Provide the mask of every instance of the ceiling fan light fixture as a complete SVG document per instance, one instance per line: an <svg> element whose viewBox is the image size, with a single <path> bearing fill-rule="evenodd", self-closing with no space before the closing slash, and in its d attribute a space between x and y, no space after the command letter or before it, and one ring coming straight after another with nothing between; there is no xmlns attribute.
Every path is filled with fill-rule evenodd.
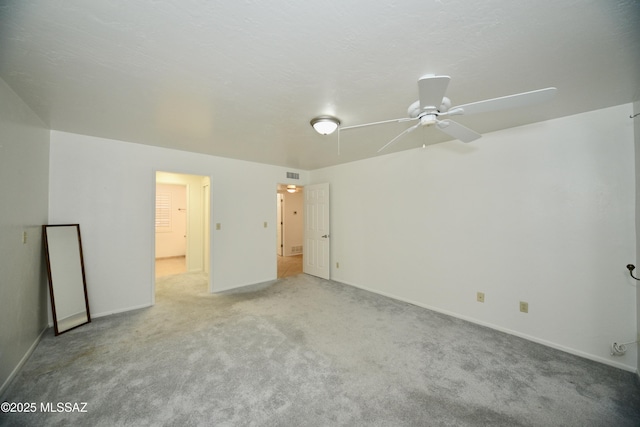
<svg viewBox="0 0 640 427"><path fill-rule="evenodd" d="M311 126L321 135L328 135L332 133L337 129L340 124L340 120L332 116L320 116L313 118L310 122Z"/></svg>

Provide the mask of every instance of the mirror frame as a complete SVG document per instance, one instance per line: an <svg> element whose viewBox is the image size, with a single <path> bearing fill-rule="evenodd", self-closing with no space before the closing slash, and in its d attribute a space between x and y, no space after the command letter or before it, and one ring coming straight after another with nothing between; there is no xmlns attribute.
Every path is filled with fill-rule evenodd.
<svg viewBox="0 0 640 427"><path fill-rule="evenodd" d="M49 289L51 308L53 319L53 323L56 336L91 322L91 318L88 299L84 263L81 237L79 224L53 224L51 225L43 225L43 239L45 250ZM79 256L79 260L82 277L82 287L84 294L84 299L87 321L75 325L64 330L60 330L56 311L56 305L54 293L54 284L53 282L49 240L47 229L57 227L72 227L76 229L78 242Z"/></svg>

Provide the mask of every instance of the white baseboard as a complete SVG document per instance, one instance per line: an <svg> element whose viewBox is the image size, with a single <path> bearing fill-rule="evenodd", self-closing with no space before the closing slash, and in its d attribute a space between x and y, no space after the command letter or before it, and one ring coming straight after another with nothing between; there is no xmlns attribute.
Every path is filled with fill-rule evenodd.
<svg viewBox="0 0 640 427"><path fill-rule="evenodd" d="M41 340L43 335L47 331L48 327L45 327L34 341L25 354L0 388L0 401L4 401L3 395L8 388L13 379L14 379L22 368L33 352Z"/></svg>
<svg viewBox="0 0 640 427"><path fill-rule="evenodd" d="M143 304L138 306L134 306L126 308L108 311L103 312L99 313L91 313L91 319L103 317L111 315L125 312L132 311L153 306L153 304L147 303L148 304Z"/></svg>
<svg viewBox="0 0 640 427"><path fill-rule="evenodd" d="M216 294L233 290L239 290L246 287L258 286L276 282L278 278L273 278L255 282L235 285L227 287L219 288L214 288L211 293Z"/></svg>
<svg viewBox="0 0 640 427"><path fill-rule="evenodd" d="M479 320L435 307L391 294L344 281L335 278L331 280L387 297L414 305L457 318L509 334L571 354L621 369L626 371L638 373L640 380L640 374L636 368L625 364L613 361L554 343L496 325Z"/></svg>

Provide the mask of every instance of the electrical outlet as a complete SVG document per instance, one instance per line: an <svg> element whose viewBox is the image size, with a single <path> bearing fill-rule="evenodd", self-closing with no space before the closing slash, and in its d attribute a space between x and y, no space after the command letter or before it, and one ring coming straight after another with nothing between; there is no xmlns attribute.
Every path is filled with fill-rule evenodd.
<svg viewBox="0 0 640 427"><path fill-rule="evenodd" d="M267 228L268 224L266 221L263 223L263 227L266 228Z"/></svg>
<svg viewBox="0 0 640 427"><path fill-rule="evenodd" d="M627 348L625 344L619 344L615 342L611 344L611 350L610 354L613 356L622 356L626 354Z"/></svg>
<svg viewBox="0 0 640 427"><path fill-rule="evenodd" d="M485 299L485 294L482 292L477 292L477 301L483 303L484 303Z"/></svg>
<svg viewBox="0 0 640 427"><path fill-rule="evenodd" d="M220 230L221 228L221 223L216 223L216 230Z"/></svg>
<svg viewBox="0 0 640 427"><path fill-rule="evenodd" d="M527 313L528 313L528 303L526 302L520 301L520 312Z"/></svg>

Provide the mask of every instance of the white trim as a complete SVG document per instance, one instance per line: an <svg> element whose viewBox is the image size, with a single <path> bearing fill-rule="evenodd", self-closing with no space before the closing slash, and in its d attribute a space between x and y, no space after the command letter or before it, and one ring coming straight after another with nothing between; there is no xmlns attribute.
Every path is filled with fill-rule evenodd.
<svg viewBox="0 0 640 427"><path fill-rule="evenodd" d="M388 293L379 291L335 278L332 281L354 287L397 300L457 318L515 336L549 347L590 360L601 363L631 372L638 372L635 367L596 356L563 346L525 334L505 328L489 323L480 321L476 319L445 310ZM640 381L640 372L638 375Z"/></svg>
<svg viewBox="0 0 640 427"><path fill-rule="evenodd" d="M4 393L8 388L10 384L17 375L31 355L37 346L40 342L44 334L49 328L49 326L45 327L34 341L25 354L7 378L0 388L0 396L3 396ZM0 400L4 401L4 399L0 399Z"/></svg>
<svg viewBox="0 0 640 427"><path fill-rule="evenodd" d="M96 314L91 313L91 318L93 319L121 313L125 312L132 311L144 308L152 307L154 305L152 304L141 304L143 305L136 306L120 309L109 311L104 312Z"/></svg>
<svg viewBox="0 0 640 427"><path fill-rule="evenodd" d="M278 279L276 278L273 278L269 279L256 282L236 285L224 288L216 289L213 290L212 294L216 294L232 290L236 290L238 289L252 286L263 285L274 283L278 281Z"/></svg>

